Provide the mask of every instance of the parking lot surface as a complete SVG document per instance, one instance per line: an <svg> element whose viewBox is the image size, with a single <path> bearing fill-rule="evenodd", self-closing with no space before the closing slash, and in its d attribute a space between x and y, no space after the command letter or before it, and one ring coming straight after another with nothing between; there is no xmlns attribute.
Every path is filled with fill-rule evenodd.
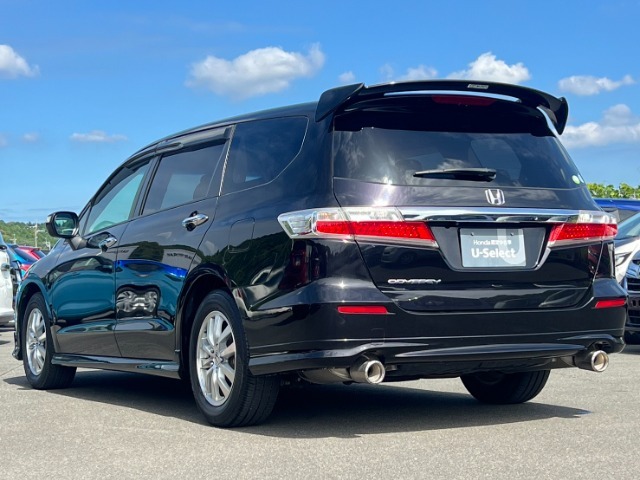
<svg viewBox="0 0 640 480"><path fill-rule="evenodd" d="M273 415L261 426L230 430L216 429L205 424L189 391L181 382L133 374L79 370L71 389L41 392L29 388L21 363L12 358L13 331L0 328L0 479L61 478L65 479L148 478L284 479L393 478L579 479L607 477L619 479L640 479L640 346L628 346L623 353L612 356L609 369L601 374L574 369L554 370L544 391L530 403L510 406L483 406L469 396L458 379L430 380L373 386L317 386L282 391Z"/></svg>

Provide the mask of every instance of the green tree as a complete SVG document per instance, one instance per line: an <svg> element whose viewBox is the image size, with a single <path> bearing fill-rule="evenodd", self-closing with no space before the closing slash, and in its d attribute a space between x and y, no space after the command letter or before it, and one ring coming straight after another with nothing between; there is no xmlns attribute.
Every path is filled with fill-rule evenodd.
<svg viewBox="0 0 640 480"><path fill-rule="evenodd" d="M45 250L49 250L58 240L48 235L44 228L44 224L40 224L17 222L5 222L0 219L0 231L6 243L12 244L36 246Z"/></svg>
<svg viewBox="0 0 640 480"><path fill-rule="evenodd" d="M626 183L622 183L617 187L610 184L607 185L595 183L590 183L587 185L592 196L600 198L623 198L640 199L640 186L634 187Z"/></svg>

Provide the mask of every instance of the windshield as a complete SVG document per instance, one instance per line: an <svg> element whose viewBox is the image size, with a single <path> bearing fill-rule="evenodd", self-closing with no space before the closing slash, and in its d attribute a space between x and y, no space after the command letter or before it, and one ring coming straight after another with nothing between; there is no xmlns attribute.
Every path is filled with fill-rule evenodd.
<svg viewBox="0 0 640 480"><path fill-rule="evenodd" d="M616 238L619 239L640 236L640 212L637 212L636 214L622 222L618 226L618 232Z"/></svg>

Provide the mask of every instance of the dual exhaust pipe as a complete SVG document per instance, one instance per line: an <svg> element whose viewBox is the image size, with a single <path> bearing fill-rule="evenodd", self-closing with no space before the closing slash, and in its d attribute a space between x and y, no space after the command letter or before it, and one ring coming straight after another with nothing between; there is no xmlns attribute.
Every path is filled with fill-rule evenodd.
<svg viewBox="0 0 640 480"><path fill-rule="evenodd" d="M361 356L350 368L338 368L309 370L299 373L306 380L313 383L322 384L345 382L352 382L370 384L379 384L385 379L386 369L383 363L377 358L369 356ZM609 358L607 353L601 350L591 350L593 351L583 352L571 357L571 363L578 368L595 372L602 372L606 370L609 364Z"/></svg>
<svg viewBox="0 0 640 480"><path fill-rule="evenodd" d="M383 382L385 375L385 366L378 359L366 357L362 357L348 370L351 380L361 383L377 384ZM609 357L607 353L601 350L593 350L573 356L573 361L574 365L579 368L595 372L603 372L609 367Z"/></svg>

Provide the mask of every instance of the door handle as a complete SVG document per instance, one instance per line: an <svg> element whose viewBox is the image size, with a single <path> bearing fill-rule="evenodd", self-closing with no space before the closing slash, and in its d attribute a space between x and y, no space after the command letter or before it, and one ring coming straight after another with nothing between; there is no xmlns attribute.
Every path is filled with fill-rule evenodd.
<svg viewBox="0 0 640 480"><path fill-rule="evenodd" d="M190 217L187 218L182 221L182 226L188 230L188 231L192 231L194 229L198 226L208 221L209 217L204 214L198 214L197 212L193 212Z"/></svg>
<svg viewBox="0 0 640 480"><path fill-rule="evenodd" d="M117 243L117 238L116 238L112 236L108 236L108 237L101 241L100 241L98 245L102 252L105 252L111 247Z"/></svg>

